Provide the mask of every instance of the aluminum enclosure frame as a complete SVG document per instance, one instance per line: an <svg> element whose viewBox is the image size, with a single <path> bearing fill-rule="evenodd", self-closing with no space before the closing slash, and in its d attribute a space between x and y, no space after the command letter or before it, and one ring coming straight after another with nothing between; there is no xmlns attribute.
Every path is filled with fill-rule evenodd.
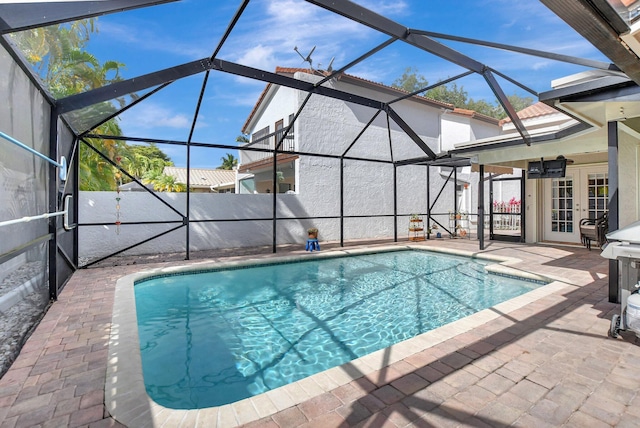
<svg viewBox="0 0 640 428"><path fill-rule="evenodd" d="M321 85L325 81L344 72L373 54L398 41L411 45L467 69L465 73L419 91L419 93L474 73L483 77L514 124L521 138L511 144L531 144L532 140L500 86L495 78L496 74L531 92L529 88L489 67L432 39L441 35L405 27L360 5L347 1L305 0L310 3L390 36L388 40L348 64L316 84L310 84L296 79L222 60L216 57L250 0L243 0L222 38L213 52L212 56L116 83L91 91L56 100L49 96L45 97L52 107L50 139L55 142L57 135L57 124L63 114L155 86L164 86L178 79L204 72L203 92L210 71L219 71L297 89L312 94L321 95L373 108L379 113L383 112L403 130L426 155L420 158L399 161L350 158L347 153L359 136L339 158L342 166L346 159L391 163L394 167L394 191L396 168L405 165L426 165L427 175L430 165L454 166L453 174L468 161L461 157L436 155L393 108L392 104L415 94L411 94L388 102L383 102L332 89ZM0 34L3 44L43 94L49 93L34 76L29 67L6 39L7 33L137 8L169 3L176 0L109 0L104 1L44 2L0 5ZM191 141L202 97L201 92L188 140L184 142L152 140L140 140L186 145L189 154L189 147L239 148L237 146L209 145ZM58 255L56 240L57 222L50 221L50 248L55 250L50 253L50 278L56 278L56 262ZM541 52L526 51L522 48L494 44L493 47L527 54L544 56ZM59 209L59 203L54 196L54 186L50 186L49 205L50 213ZM333 157L325 154L285 152L276 147L272 151L275 163L278 153ZM611 64L593 63L594 67L615 70L615 66ZM173 230L189 224L188 212ZM551 59L576 63L574 58L556 56ZM394 213L383 216L394 216L396 223L399 213L394 202ZM86 132L75 137L101 137ZM78 189L76 184L74 209L77 216L77 197ZM340 217L342 230L345 216L341 205ZM53 283L54 291L51 299L57 298L57 283ZM274 210L271 219L275 227L277 218ZM276 231L274 226L273 250L275 253ZM482 44L479 40L464 40L471 43ZM55 155L55 144L50 144L50 149ZM87 143L84 138L80 138L81 145ZM428 195L428 211L432 205ZM121 114L128 106L113 115ZM274 206L278 194L274 193ZM77 228L75 242L77 254ZM135 141L131 138L121 137L126 140ZM365 129L374 121L373 117ZM343 186L341 169L341 190ZM187 246L187 259L190 254ZM78 145L75 154L77 160Z"/></svg>

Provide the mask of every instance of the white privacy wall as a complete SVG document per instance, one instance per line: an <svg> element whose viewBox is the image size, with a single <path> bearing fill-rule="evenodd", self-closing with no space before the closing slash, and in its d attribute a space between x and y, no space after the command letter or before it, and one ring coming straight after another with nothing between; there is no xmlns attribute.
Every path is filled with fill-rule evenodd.
<svg viewBox="0 0 640 428"><path fill-rule="evenodd" d="M116 234L116 192L79 192L79 223L103 223L107 225L85 226L79 227L79 253L81 258L93 260L127 248L182 224L182 217L146 192L120 192L120 217L122 222L174 222L165 224L120 225L120 232ZM273 194L190 194L190 251L272 245L272 214ZM334 241L340 238L339 160L332 166L327 159L306 157L310 161L322 162L312 171L321 171L322 180L314 181L312 176L305 177L304 191L299 194L277 194L277 205L277 237L277 244L298 243L302 246L306 239L306 228L319 227L321 241ZM389 238L394 236L393 202L393 166L350 161L345 163L345 178L344 215L389 215L385 217L345 219L345 239ZM426 167L406 166L397 169L398 214L426 213ZM186 230L182 228L126 251L126 255L185 252ZM181 213L186 213L186 193L155 193ZM450 189L441 195L440 210L444 212L452 205L452 193ZM397 227L399 239L407 236L407 217L399 217ZM287 220L293 217L303 218L316 216L335 217L330 219L317 219ZM351 179L364 176L373 177L364 182ZM433 167L432 180L441 179ZM224 221L235 219L250 219L244 222Z"/></svg>

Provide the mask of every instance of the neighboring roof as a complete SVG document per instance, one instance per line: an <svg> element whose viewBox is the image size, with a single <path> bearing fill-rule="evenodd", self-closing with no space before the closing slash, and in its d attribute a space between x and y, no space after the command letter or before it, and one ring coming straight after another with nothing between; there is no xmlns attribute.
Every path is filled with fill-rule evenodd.
<svg viewBox="0 0 640 428"><path fill-rule="evenodd" d="M403 89L386 85L359 77L347 74L342 74L337 77L340 80L348 81L351 80L380 89L398 96L403 96L409 94L409 92ZM436 100L431 98L418 95L411 96L411 100L425 102L434 106L449 109L455 109L452 104Z"/></svg>
<svg viewBox="0 0 640 428"><path fill-rule="evenodd" d="M498 125L502 122L495 118L477 112L473 110L459 108L455 107L452 114L456 114L473 118L477 119L497 125Z"/></svg>
<svg viewBox="0 0 640 428"><path fill-rule="evenodd" d="M336 77L339 80L361 86L368 86L372 88L396 95L398 97L403 96L410 93L402 89L386 85L351 75L343 73ZM255 116L260 106L266 97L271 87L276 85L268 83L262 92L244 124L242 128L242 133L246 134L250 123ZM280 74L292 76L297 72L325 76L329 73L321 71L313 71L309 69L302 68L284 67L277 66L275 72L276 74ZM425 97L416 95L411 97L412 100L426 103L435 107L444 108L454 111L454 105Z"/></svg>
<svg viewBox="0 0 640 428"><path fill-rule="evenodd" d="M222 185L229 185L235 183L235 176L236 172L234 170L208 169L190 168L190 186L195 187L218 187ZM163 171L164 174L174 176L177 182L186 184L187 180L187 168L177 167L170 167L166 166Z"/></svg>
<svg viewBox="0 0 640 428"><path fill-rule="evenodd" d="M127 183L122 185L118 187L120 191L146 191L145 189L136 182L134 181ZM150 183L143 186L147 188L147 189L153 191L155 186L151 183Z"/></svg>
<svg viewBox="0 0 640 428"><path fill-rule="evenodd" d="M537 118L544 116L555 114L563 114L551 106L550 106L542 102L538 102L517 112L518 117L523 120ZM500 125L511 122L510 118L506 118L500 121Z"/></svg>

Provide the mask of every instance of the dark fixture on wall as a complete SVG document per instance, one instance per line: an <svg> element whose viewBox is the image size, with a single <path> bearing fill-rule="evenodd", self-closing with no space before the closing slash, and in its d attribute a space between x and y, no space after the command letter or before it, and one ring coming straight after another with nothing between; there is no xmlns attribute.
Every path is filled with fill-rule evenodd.
<svg viewBox="0 0 640 428"><path fill-rule="evenodd" d="M565 177L567 163L572 164L574 160L569 160L560 154L556 159L546 161L542 158L538 161L528 163L527 172L527 179L553 178L558 178Z"/></svg>

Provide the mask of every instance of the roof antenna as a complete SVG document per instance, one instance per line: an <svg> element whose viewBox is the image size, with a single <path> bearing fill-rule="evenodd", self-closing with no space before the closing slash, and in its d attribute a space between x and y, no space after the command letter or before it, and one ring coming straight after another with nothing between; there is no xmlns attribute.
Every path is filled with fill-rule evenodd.
<svg viewBox="0 0 640 428"><path fill-rule="evenodd" d="M329 64L326 70L329 74L330 73L333 71L332 65L335 59L335 57L331 57L333 58L331 59Z"/></svg>
<svg viewBox="0 0 640 428"><path fill-rule="evenodd" d="M306 57L300 53L296 45L294 48L294 49L300 56L303 60L303 62L308 62L311 70L315 70L313 68L311 55L312 55L316 48L316 46L314 46Z"/></svg>

